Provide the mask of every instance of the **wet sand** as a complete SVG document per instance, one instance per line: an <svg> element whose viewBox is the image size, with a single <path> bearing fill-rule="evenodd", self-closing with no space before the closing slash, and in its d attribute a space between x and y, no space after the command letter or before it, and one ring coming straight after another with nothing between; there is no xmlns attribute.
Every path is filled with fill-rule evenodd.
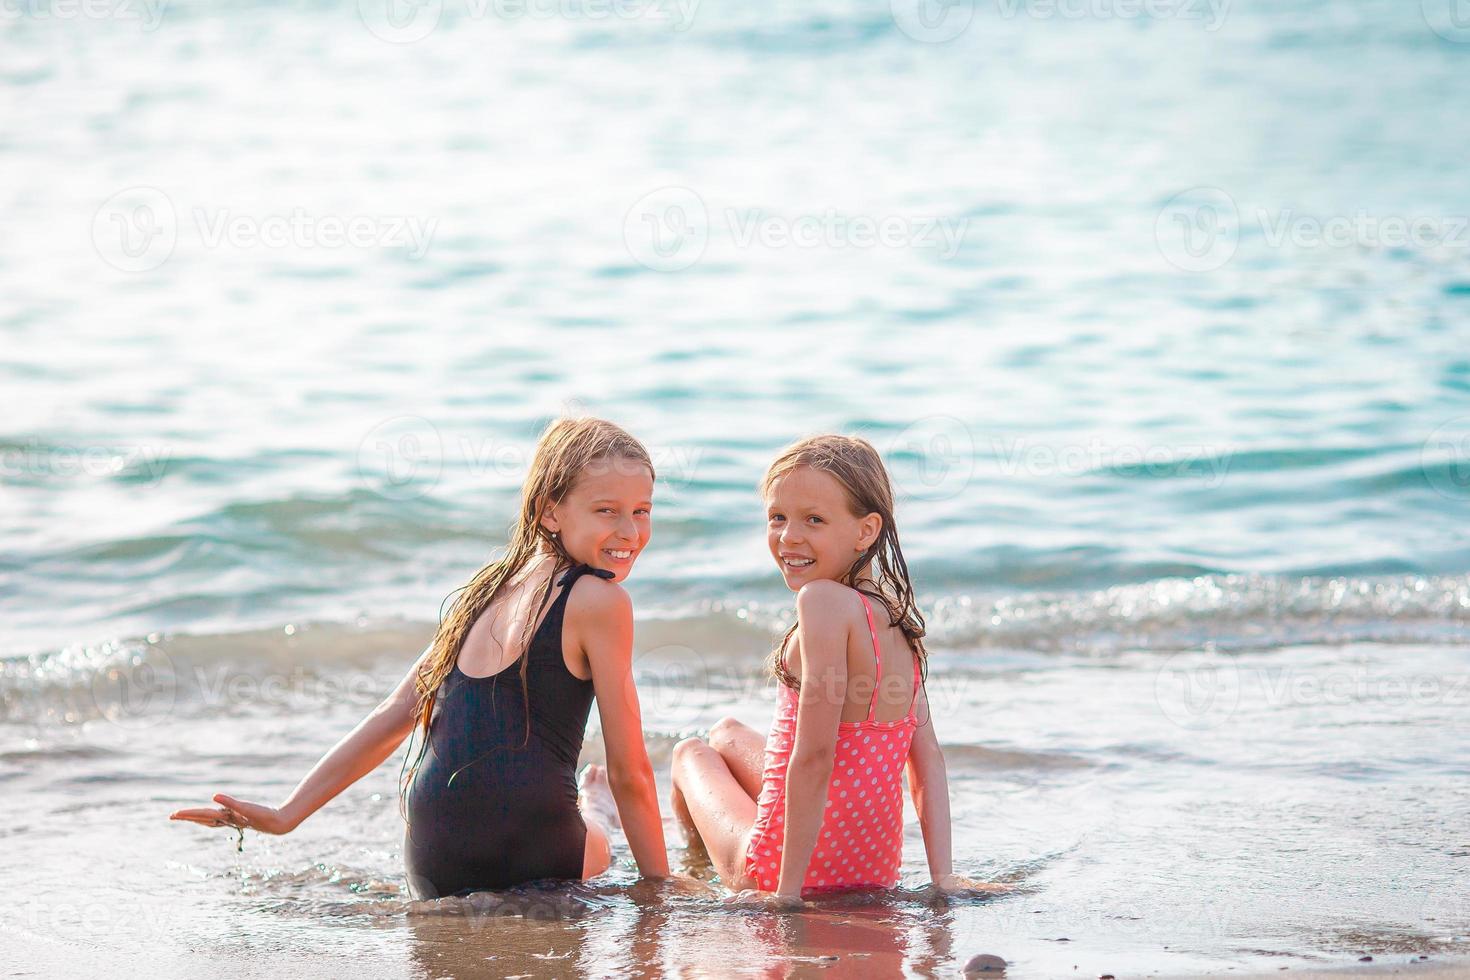
<svg viewBox="0 0 1470 980"><path fill-rule="evenodd" d="M210 976L229 978L297 978L362 971L378 977L504 977L565 978L613 972L626 976L751 977L809 978L866 980L889 976L963 976L958 967L874 959L872 951L809 949L800 954L777 957L760 966L732 967L732 961L714 952L722 943L711 942L708 959L673 963L657 955L638 964L624 960L631 948L607 951L608 961L600 965L565 950L565 955L506 947L502 931L494 944L474 941L473 931L457 934L447 923L440 937L406 953L398 963L384 961L380 950L353 952L339 947L329 951L287 950L243 956L202 952L134 953L67 943L36 943L12 959L12 967L4 972L4 977L146 975L158 978ZM1372 963L1328 968L1284 967L1272 972L1213 971L1205 973L1173 974L1118 972L1115 979L1187 980L1203 976L1255 980L1301 977L1316 980L1370 980L1381 976L1412 977L1422 980L1462 980L1470 977L1470 957L1407 962L1397 955L1392 962L1380 959ZM1004 977L1056 979L1052 972L1013 967ZM1079 969L1069 975L1089 978L1100 974ZM423 930L415 930L421 941L428 938ZM992 973L973 976L998 977Z"/></svg>
<svg viewBox="0 0 1470 980"><path fill-rule="evenodd" d="M1284 967L1272 972L1242 973L1234 971L1225 971L1187 975L1192 977L1207 976L1227 976L1241 980L1263 980L1267 978L1304 977L1322 980L1337 978L1344 980L1368 980L1381 976L1410 976L1427 980L1459 980L1470 977L1470 958L1435 959L1406 961L1404 954L1398 954L1391 960L1377 958L1372 962L1343 967L1321 968ZM1157 976L1156 980L1183 980L1184 975ZM1120 974L1118 980L1125 980Z"/></svg>

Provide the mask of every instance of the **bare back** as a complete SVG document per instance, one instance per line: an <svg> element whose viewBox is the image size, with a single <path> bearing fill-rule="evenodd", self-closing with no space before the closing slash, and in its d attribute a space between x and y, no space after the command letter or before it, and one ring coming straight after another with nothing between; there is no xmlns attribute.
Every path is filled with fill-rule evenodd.
<svg viewBox="0 0 1470 980"><path fill-rule="evenodd" d="M872 640L860 601L854 592L855 619L848 635L846 655L847 679L846 692L841 718L842 723L855 723L865 720L877 686L874 719L881 722L898 721L906 716L914 697L913 652L901 629L886 624L884 606L874 602L874 623L878 645L882 658L882 677L878 679ZM792 674L799 677L801 673L801 654L799 633L793 633L785 651L787 665Z"/></svg>
<svg viewBox="0 0 1470 980"><path fill-rule="evenodd" d="M553 585L544 607L538 603L555 569L555 557L547 555L529 565L490 605L475 621L468 633L458 654L457 665L461 672L471 677L484 677L499 673L516 664L524 652L523 644L532 636L559 596L562 587ZM564 641L562 653L568 671L583 681L591 678L591 671L577 644ZM534 627L530 624L533 617L538 617Z"/></svg>

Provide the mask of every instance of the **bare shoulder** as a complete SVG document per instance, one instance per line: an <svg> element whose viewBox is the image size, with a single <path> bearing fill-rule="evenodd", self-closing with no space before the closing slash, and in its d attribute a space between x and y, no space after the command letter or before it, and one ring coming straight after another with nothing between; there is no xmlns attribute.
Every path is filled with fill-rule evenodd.
<svg viewBox="0 0 1470 980"><path fill-rule="evenodd" d="M862 615L861 601L857 590L832 580L818 580L803 585L797 594L796 603L799 618L810 621L814 617L829 622L846 622Z"/></svg>
<svg viewBox="0 0 1470 980"><path fill-rule="evenodd" d="M567 615L580 622L632 620L632 599L621 585L610 580L587 574L579 577L572 585L568 598Z"/></svg>

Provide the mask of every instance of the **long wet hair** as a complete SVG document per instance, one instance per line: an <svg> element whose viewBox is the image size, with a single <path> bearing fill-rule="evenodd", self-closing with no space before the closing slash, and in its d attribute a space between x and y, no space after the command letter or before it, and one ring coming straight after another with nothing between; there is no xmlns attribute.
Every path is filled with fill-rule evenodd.
<svg viewBox="0 0 1470 980"><path fill-rule="evenodd" d="M899 627L920 663L921 677L927 675L927 656L923 638L927 630L900 546L894 515L894 493L888 473L876 449L863 438L829 434L806 438L786 448L769 467L759 487L762 498L768 498L776 482L796 469L808 467L830 474L843 488L851 514L859 518L876 513L882 520L880 532L868 549L858 556L838 581L881 603L888 613L889 625ZM782 654L799 624L793 623L769 656L771 673L781 684L799 691L799 679L787 669Z"/></svg>
<svg viewBox="0 0 1470 980"><path fill-rule="evenodd" d="M526 650L561 569L575 565L559 537L542 526L542 517L572 491L585 470L594 463L629 461L646 467L652 479L655 471L648 451L638 440L614 423L594 418L564 418L551 423L539 438L521 494L520 512L509 530L509 541L503 556L483 566L458 592L447 614L441 618L428 655L420 666L415 679L416 703L413 731L422 738L418 755L401 779L402 795L406 796L429 743L429 732L439 689L453 669L462 645L475 622L509 584L513 584L531 563L548 554L555 556L556 564L541 593L535 614L529 618L521 638L521 650ZM528 655L519 659L523 698L528 698Z"/></svg>

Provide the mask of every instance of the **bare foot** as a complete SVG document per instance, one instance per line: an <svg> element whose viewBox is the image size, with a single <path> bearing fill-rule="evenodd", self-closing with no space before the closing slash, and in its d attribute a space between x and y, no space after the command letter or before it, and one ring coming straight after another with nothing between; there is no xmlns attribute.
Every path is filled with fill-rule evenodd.
<svg viewBox="0 0 1470 980"><path fill-rule="evenodd" d="M590 763L581 772L578 779L579 792L578 805L585 817L591 817L608 829L620 829L621 825L614 799L611 792L605 767Z"/></svg>

